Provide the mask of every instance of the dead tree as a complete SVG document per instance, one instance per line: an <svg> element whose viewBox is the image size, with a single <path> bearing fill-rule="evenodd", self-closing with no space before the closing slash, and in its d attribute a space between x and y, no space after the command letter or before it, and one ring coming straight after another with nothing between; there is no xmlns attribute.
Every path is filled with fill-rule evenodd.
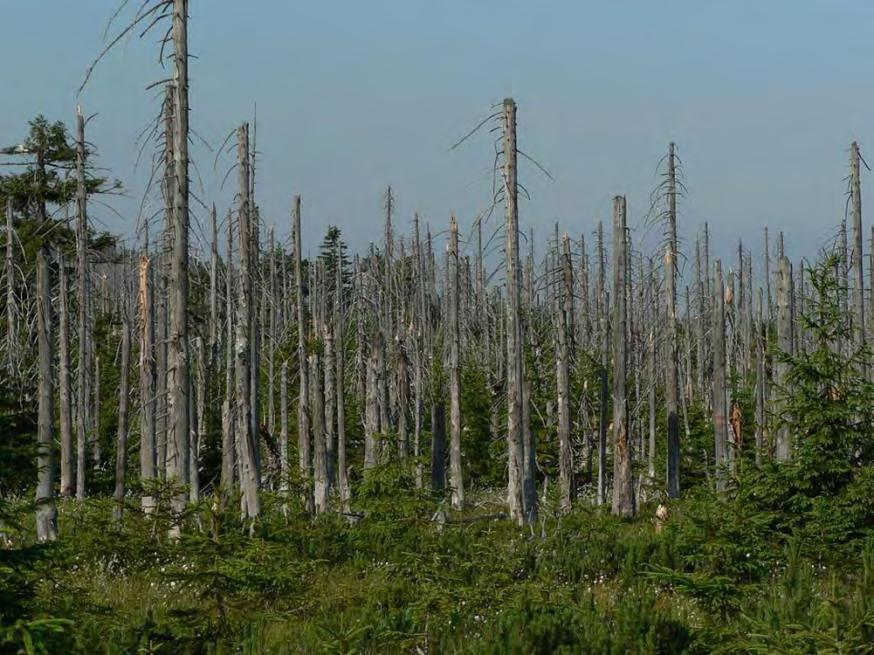
<svg viewBox="0 0 874 655"><path fill-rule="evenodd" d="M143 512L149 515L154 509L154 498L151 494L150 487L155 478L156 459L155 442L156 434L155 413L154 327L151 264L148 251L148 238L146 235L144 253L140 256L138 273L139 291L139 361L140 381L139 385L140 399L140 479L145 491L141 501Z"/></svg>
<svg viewBox="0 0 874 655"><path fill-rule="evenodd" d="M507 401L508 427L507 431L508 449L508 500L510 516L520 524L529 522L536 511L536 499L526 497L524 448L523 405L523 393L524 379L520 289L521 283L521 271L519 260L517 186L516 105L512 99L506 98L503 104L503 185L506 219L506 254L507 320Z"/></svg>
<svg viewBox="0 0 874 655"><path fill-rule="evenodd" d="M251 191L249 172L249 133L248 124L244 124L237 130L238 144L239 204L238 215L239 249L240 253L235 350L236 402L236 447L238 454L238 467L241 492L241 514L250 519L257 517L260 512L260 500L258 494L259 481L256 460L257 435L252 431L251 382L251 344L254 296L251 229L252 211L250 203Z"/></svg>
<svg viewBox="0 0 874 655"><path fill-rule="evenodd" d="M454 214L451 219L448 258L449 271L448 300L449 309L448 314L449 357L448 368L450 404L450 475L451 503L454 510L461 510L464 504L464 491L462 467L461 438L462 425L461 406L460 332L459 309L459 273L458 226Z"/></svg>
<svg viewBox="0 0 874 655"><path fill-rule="evenodd" d="M725 298L726 290L724 286L721 260L715 261L715 282L713 296L711 331L713 366L711 379L712 389L712 417L714 429L714 461L717 492L723 493L727 488L728 442L726 351Z"/></svg>
<svg viewBox="0 0 874 655"><path fill-rule="evenodd" d="M558 427L559 453L559 477L561 500L561 508L566 511L570 509L574 496L573 473L573 460L571 438L570 354L573 337L573 318L574 314L573 293L573 275L569 236L565 232L561 245L561 275L559 301L556 308L558 317L557 333L556 372Z"/></svg>
<svg viewBox="0 0 874 655"><path fill-rule="evenodd" d="M756 449L755 456L756 467L761 465L765 447L765 439L767 428L765 414L766 361L765 357L766 347L765 334L766 330L765 326L763 289L759 286L758 306L755 335L756 343L756 402L755 415L756 419L755 440Z"/></svg>
<svg viewBox="0 0 874 655"><path fill-rule="evenodd" d="M668 241L665 258L667 306L667 326L668 332L665 397L667 416L667 477L668 495L674 499L680 495L680 449L678 407L678 345L676 304L677 244L677 180L675 146L672 142L669 147L667 189L667 199L668 203L667 220Z"/></svg>
<svg viewBox="0 0 874 655"><path fill-rule="evenodd" d="M778 261L777 298L777 347L779 352L775 369L775 383L782 397L777 404L777 416L780 424L776 431L775 452L776 461L788 461L792 459L792 447L791 434L789 428L785 423L785 417L781 415L785 410L785 398L789 392L788 385L789 364L779 353L790 356L793 354L792 332L792 284L791 265L787 257L781 255Z"/></svg>
<svg viewBox="0 0 874 655"><path fill-rule="evenodd" d="M234 489L235 477L235 467L238 460L235 441L236 427L236 405L234 401L236 380L235 361L236 356L234 300L233 245L233 223L230 209L227 215L227 257L225 271L225 380L225 398L222 405L222 455L220 484L222 504L226 506Z"/></svg>
<svg viewBox="0 0 874 655"><path fill-rule="evenodd" d="M60 467L60 496L65 497L73 497L75 490L75 480L73 462L72 407L70 371L69 336L68 291L66 261L62 253L58 255L59 278L59 378L60 422L60 444L61 448Z"/></svg>
<svg viewBox="0 0 874 655"><path fill-rule="evenodd" d="M86 444L90 441L88 431L90 426L89 413L90 384L91 326L89 310L91 301L89 287L87 195L85 175L86 156L85 139L85 121L80 108L77 107L76 175L77 179L77 220L76 235L77 239L78 323L78 351L77 374L77 411L76 418L77 442L76 498L83 501L86 494Z"/></svg>
<svg viewBox="0 0 874 655"><path fill-rule="evenodd" d="M613 294L614 298L613 313L613 361L614 365L613 388L613 447L614 457L612 514L622 517L629 517L634 515L634 504L633 481L631 465L631 446L628 431L628 412L626 392L627 340L626 320L627 312L625 287L626 281L626 202L624 196L618 196L614 198L613 237L613 269L614 277Z"/></svg>
<svg viewBox="0 0 874 655"><path fill-rule="evenodd" d="M167 477L172 483L183 487L189 483L190 387L188 348L188 295L189 169L189 134L188 23L188 0L173 0L172 34L174 47L173 102L173 193L170 231L172 244L170 267L169 337L168 342L168 403L169 429L167 444ZM172 499L173 512L181 515L187 500L185 490L181 488Z"/></svg>
<svg viewBox="0 0 874 655"><path fill-rule="evenodd" d="M280 415L279 438L280 453L279 490L282 496L287 495L289 474L288 459L288 445L289 441L288 422L288 365L287 361L283 361L281 365L280 374Z"/></svg>
<svg viewBox="0 0 874 655"><path fill-rule="evenodd" d="M337 429L337 482L340 495L341 509L347 512L351 494L348 478L346 446L345 403L345 346L343 326L343 296L344 290L341 251L338 243L335 253L336 268L335 272L336 278L333 311L333 321L335 352L336 413Z"/></svg>
<svg viewBox="0 0 874 655"><path fill-rule="evenodd" d="M311 420L309 402L309 377L307 367L307 324L305 320L305 309L303 291L304 286L302 268L301 200L299 195L294 197L293 214L294 261L296 289L298 346L297 351L299 371L298 439L299 469L303 487L304 504L307 511L312 512L314 503L311 481L312 476L311 431Z"/></svg>
<svg viewBox="0 0 874 655"><path fill-rule="evenodd" d="M325 427L324 400L321 371L321 358L318 348L312 348L308 356L310 391L311 427L312 433L314 509L318 515L327 511L329 489ZM323 275L320 262L316 262L311 266L310 286L315 292L312 297L317 299L318 304L311 309L312 335L316 340L322 332L322 303L324 299Z"/></svg>
<svg viewBox="0 0 874 655"><path fill-rule="evenodd" d="M36 149L36 179L35 204L37 228L43 234L37 253L36 269L37 285L36 293L37 309L38 387L37 440L37 484L35 497L37 540L42 541L54 541L57 537L57 514L54 497L55 471L54 442L54 379L53 375L54 355L52 328L54 319L51 298L51 283L49 261L51 255L48 235L48 220L44 191L47 177L46 172L47 163L44 148Z"/></svg>
<svg viewBox="0 0 874 655"><path fill-rule="evenodd" d="M606 288L606 258L604 245L603 224L599 220L597 236L597 247L599 264L598 279L598 308L601 348L601 365L599 371L599 464L597 486L597 504L602 505L606 503L608 481L607 476L607 438L608 426L609 378L608 369L611 349L610 334L610 326L608 317L609 293Z"/></svg>
<svg viewBox="0 0 874 655"><path fill-rule="evenodd" d="M116 446L114 504L114 519L117 527L121 526L126 488L128 424L129 387L131 340L131 328L128 313L129 302L126 298L122 312L121 331L122 331L119 393L117 437Z"/></svg>
<svg viewBox="0 0 874 655"><path fill-rule="evenodd" d="M864 312L863 242L860 173L860 154L858 144L854 141L851 145L851 164L850 197L852 213L853 229L852 269L854 278L853 295L854 312L853 321L857 349L861 349L864 345L866 340L866 328Z"/></svg>

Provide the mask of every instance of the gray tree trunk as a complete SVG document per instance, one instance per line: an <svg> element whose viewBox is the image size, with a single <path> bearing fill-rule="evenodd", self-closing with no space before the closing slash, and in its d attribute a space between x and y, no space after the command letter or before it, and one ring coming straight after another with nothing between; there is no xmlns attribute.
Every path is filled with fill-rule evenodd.
<svg viewBox="0 0 874 655"><path fill-rule="evenodd" d="M788 355L793 355L792 330L792 287L791 264L786 256L780 256L778 261L777 298L777 350ZM775 383L782 397L776 405L778 420L780 424L776 431L775 452L776 461L788 461L792 459L792 445L791 434L787 425L783 424L785 417L781 415L785 409L785 399L789 392L788 385L789 364L778 358L775 368Z"/></svg>
<svg viewBox="0 0 874 655"><path fill-rule="evenodd" d="M68 286L68 279L65 259L62 253L58 255L58 265L60 278L59 301L59 388L60 410L60 449L61 453L60 464L60 496L65 497L72 497L75 492L75 475L73 463L73 444L69 341Z"/></svg>
<svg viewBox="0 0 874 655"><path fill-rule="evenodd" d="M852 267L854 280L853 293L854 313L853 322L857 349L862 348L866 341L866 329L864 303L863 245L861 193L860 178L860 156L858 144L854 141L851 146L851 203L853 226L853 240Z"/></svg>
<svg viewBox="0 0 874 655"><path fill-rule="evenodd" d="M289 441L288 420L288 365L287 361L283 361L281 365L280 376L280 417L279 436L280 458L280 472L279 489L280 493L283 497L287 496L289 486L288 445Z"/></svg>
<svg viewBox="0 0 874 655"><path fill-rule="evenodd" d="M174 46L173 105L173 183L174 187L171 229L172 244L170 274L168 381L168 401L169 431L167 445L167 478L180 488L171 501L173 511L180 516L188 499L184 486L189 484L190 392L188 348L188 317L187 313L189 282L188 277L189 185L189 110L188 45L187 27L188 19L188 0L174 0L172 32ZM179 526L175 525L172 533L178 534Z"/></svg>
<svg viewBox="0 0 874 655"><path fill-rule="evenodd" d="M561 508L566 511L570 509L574 496L573 473L573 460L571 440L571 412L570 377L569 373L570 347L573 336L572 320L574 311L573 298L573 276L569 235L565 233L562 240L561 265L561 291L557 308L558 319L557 334L556 373L559 453L559 477L561 502Z"/></svg>
<svg viewBox="0 0 874 655"><path fill-rule="evenodd" d="M310 428L311 423L309 403L309 379L307 367L307 333L303 292L302 254L301 209L300 196L295 196L293 213L294 257L297 311L299 386L298 441L299 467L303 489L304 504L307 511L312 512L314 502L312 488L312 462Z"/></svg>
<svg viewBox="0 0 874 655"><path fill-rule="evenodd" d="M667 201L668 199L668 244L665 258L667 295L667 325L668 333L665 399L666 403L668 439L667 458L667 479L668 495L674 499L680 495L680 448L678 410L678 346L676 301L677 243L677 192L675 147L672 142L669 147Z"/></svg>
<svg viewBox="0 0 874 655"><path fill-rule="evenodd" d="M712 317L711 348L713 360L712 383L712 416L714 428L714 460L717 491L721 493L727 490L728 439L727 394L726 356L725 293L721 261L717 259L715 263L715 281L713 297Z"/></svg>
<svg viewBox="0 0 874 655"><path fill-rule="evenodd" d="M756 325L756 415L755 443L756 447L755 458L756 466L761 466L762 458L765 448L765 437L767 429L765 414L765 392L766 376L764 310L763 290L760 286L758 298L758 309Z"/></svg>
<svg viewBox="0 0 874 655"><path fill-rule="evenodd" d="M250 365L254 294L252 256L252 230L250 223L252 212L250 203L249 154L248 124L243 124L238 130L239 206L238 216L239 246L240 254L235 352L236 406L238 467L241 490L241 511L245 518L253 519L260 514L259 483L255 452L257 445L257 435L252 433L251 380Z"/></svg>
<svg viewBox="0 0 874 655"><path fill-rule="evenodd" d="M624 197L618 195L614 200L613 268L614 276L613 293L614 297L613 318L613 362L614 366L613 387L613 452L614 456L612 514L622 517L631 517L634 513L634 499L631 463L631 447L628 430L628 411L626 394L627 340L626 320L627 314L625 286L626 282L626 202Z"/></svg>
<svg viewBox="0 0 874 655"><path fill-rule="evenodd" d="M149 490L155 478L156 458L155 441L156 437L155 414L154 324L151 264L148 251L148 236L144 251L140 257L138 273L139 289L139 335L140 403L141 407L140 422L140 481L146 491L140 501L145 514L151 514L155 507L155 501Z"/></svg>
<svg viewBox="0 0 874 655"><path fill-rule="evenodd" d="M54 385L52 371L53 360L52 335L52 314L48 256L48 246L42 244L37 253L37 293L38 353L39 357L38 384L37 470L38 476L36 495L36 523L37 538L40 542L57 540L57 513L54 498L54 486L55 468L53 447L54 437Z"/></svg>
<svg viewBox="0 0 874 655"><path fill-rule="evenodd" d="M88 239L87 198L85 179L86 154L84 131L84 116L77 106L77 230L78 329L77 391L77 414L76 418L77 442L76 498L83 501L86 494L86 446L90 439L88 433L90 426L89 414L90 382L90 304L88 258L87 254Z"/></svg>
<svg viewBox="0 0 874 655"><path fill-rule="evenodd" d="M519 234L517 188L516 103L508 97L503 104L503 179L506 222L507 341L508 485L508 501L511 518L521 524L528 522L537 509L529 506L537 500L526 497L524 473L526 467L524 459L523 396L524 375L520 293L521 273L519 262Z"/></svg>
<svg viewBox="0 0 874 655"><path fill-rule="evenodd" d="M454 510L461 510L464 504L464 490L462 466L461 439L462 424L461 409L460 329L459 312L459 269L458 246L458 224L453 214L450 226L450 238L448 255L449 271L449 304L448 321L449 343L449 360L448 365L450 408L450 475L451 503Z"/></svg>
<svg viewBox="0 0 874 655"><path fill-rule="evenodd" d="M227 260L225 270L225 294L226 300L225 335L225 398L222 409L222 465L220 482L223 506L227 505L233 491L235 482L235 468L237 463L235 439L237 421L234 395L236 380L235 361L236 353L234 304L233 239L233 224L230 209L227 218Z"/></svg>
<svg viewBox="0 0 874 655"><path fill-rule="evenodd" d="M124 502L126 490L126 478L128 427L129 385L131 341L131 330L126 308L124 308L121 328L122 333L119 394L117 439L116 446L114 504L114 519L117 527L120 527L123 518Z"/></svg>
<svg viewBox="0 0 874 655"><path fill-rule="evenodd" d="M346 446L345 405L345 347L343 325L343 268L340 248L338 244L335 255L336 265L336 282L333 312L334 316L333 320L335 353L335 364L337 440L337 478L342 510L347 512L351 494L348 478Z"/></svg>

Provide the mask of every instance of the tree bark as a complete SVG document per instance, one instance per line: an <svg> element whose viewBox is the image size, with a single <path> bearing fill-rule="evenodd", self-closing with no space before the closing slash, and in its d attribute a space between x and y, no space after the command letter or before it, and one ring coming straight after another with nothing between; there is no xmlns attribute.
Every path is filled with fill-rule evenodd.
<svg viewBox="0 0 874 655"><path fill-rule="evenodd" d="M189 286L188 275L189 185L189 115L188 40L187 32L188 16L188 0L174 0L172 31L174 48L173 103L173 206L171 228L172 244L170 274L168 381L168 401L169 429L167 448L167 477L170 482L180 488L171 500L173 511L181 516L188 498L185 487L189 483L190 389L188 347L188 318L187 311ZM177 523L172 530L173 535L178 535L179 527Z"/></svg>
<svg viewBox="0 0 874 655"><path fill-rule="evenodd" d="M508 97L503 104L503 179L506 222L507 344L507 402L508 424L507 436L508 444L508 504L511 518L520 524L529 523L536 514L536 496L533 500L525 495L525 457L523 419L523 392L524 376L520 294L521 280L521 269L519 263L519 235L517 185L516 103Z"/></svg>
<svg viewBox="0 0 874 655"><path fill-rule="evenodd" d="M299 384L298 441L299 466L303 489L304 506L308 512L313 512L314 504L311 479L312 475L312 462L310 431L309 378L307 368L307 355L305 311L303 292L302 256L301 207L300 196L295 196L293 213L294 257L297 309Z"/></svg>
<svg viewBox="0 0 874 655"><path fill-rule="evenodd" d="M677 239L677 192L675 146L672 142L669 147L667 201L668 199L668 244L665 258L667 295L667 321L668 339L667 348L666 389L665 393L668 437L667 460L667 479L668 495L674 499L680 495L680 446L678 412L678 347L676 305Z"/></svg>
<svg viewBox="0 0 874 655"><path fill-rule="evenodd" d="M250 364L254 293L252 278L252 243L250 222L252 215L250 203L249 154L248 124L243 124L238 130L239 205L238 220L240 260L239 269L237 316L235 347L236 403L238 467L241 490L241 510L244 518L253 519L260 514L259 483L255 452L257 435L252 432L251 381Z"/></svg>
<svg viewBox="0 0 874 655"><path fill-rule="evenodd" d="M613 361L614 365L613 388L613 434L614 458L612 514L622 517L631 517L634 513L634 501L630 443L628 431L628 411L626 394L627 340L626 324L627 313L625 287L626 271L626 202L624 197L618 195L614 200L613 270L614 274L613 293L614 297L613 316Z"/></svg>
<svg viewBox="0 0 874 655"><path fill-rule="evenodd" d="M454 214L451 219L448 259L449 267L449 310L448 315L449 347L449 360L448 364L450 407L450 475L451 503L454 510L462 510L464 503L464 490L462 464L461 439L462 424L461 407L460 331L459 312L459 273L458 226Z"/></svg>
<svg viewBox="0 0 874 655"><path fill-rule="evenodd" d="M141 407L140 422L140 480L145 492L141 500L142 510L147 514L154 512L154 498L151 494L150 488L155 478L156 458L155 441L156 437L155 414L154 326L151 263L148 252L148 238L145 249L139 260L139 335L140 403Z"/></svg>
<svg viewBox="0 0 874 655"><path fill-rule="evenodd" d="M573 333L572 320L574 311L573 298L573 276L569 237L566 232L562 240L561 267L561 291L557 308L558 317L557 336L556 371L559 454L559 466L560 500L562 511L570 510L574 495L573 474L573 458L571 440L571 412L570 377L569 373L570 345Z"/></svg>
<svg viewBox="0 0 874 655"><path fill-rule="evenodd" d="M86 470L87 444L90 439L89 431L90 427L90 356L91 352L89 310L90 304L88 259L87 254L88 240L87 197L85 179L86 153L84 131L84 117L77 106L77 229L78 331L77 387L76 393L77 401L77 451L76 496L79 501L86 497Z"/></svg>
<svg viewBox="0 0 874 655"><path fill-rule="evenodd" d="M123 518L124 501L126 490L126 478L128 426L129 384L130 369L131 331L127 315L122 318L122 332L119 394L117 439L116 446L114 503L114 518L116 526L120 528Z"/></svg>
<svg viewBox="0 0 874 655"><path fill-rule="evenodd" d="M717 259L715 263L715 283L713 295L712 340L713 369L712 376L712 417L714 429L714 458L716 489L720 494L727 490L728 440L726 354L725 293L721 261Z"/></svg>
<svg viewBox="0 0 874 655"><path fill-rule="evenodd" d="M66 263L63 254L59 254L58 261L60 279L59 300L59 388L60 410L60 440L61 454L60 477L60 496L65 497L72 497L75 492L75 478L73 464L73 448L71 392L69 343L68 290Z"/></svg>
<svg viewBox="0 0 874 655"><path fill-rule="evenodd" d="M787 257L781 255L778 261L777 298L777 350L790 356L793 354L792 332L792 288L791 265ZM785 399L789 393L788 384L789 364L778 357L775 372L775 382L782 397L776 405L778 420L780 424L776 431L775 458L780 462L792 460L792 443L790 430L785 423L785 417L781 415L785 410Z"/></svg>

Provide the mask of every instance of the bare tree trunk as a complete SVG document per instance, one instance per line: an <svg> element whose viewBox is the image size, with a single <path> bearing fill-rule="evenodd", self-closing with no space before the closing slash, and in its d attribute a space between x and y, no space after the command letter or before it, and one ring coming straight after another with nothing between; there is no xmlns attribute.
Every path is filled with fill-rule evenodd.
<svg viewBox="0 0 874 655"><path fill-rule="evenodd" d="M313 446L313 469L314 507L317 515L327 511L329 489L324 405L324 395L322 385L322 367L319 349L314 349L308 356L309 368L311 422ZM324 310L324 279L322 262L316 260L311 267L310 288L316 291L312 297L317 301L311 312L311 333L317 340L322 333Z"/></svg>
<svg viewBox="0 0 874 655"><path fill-rule="evenodd" d="M626 327L627 315L625 287L626 269L626 202L624 197L618 195L614 200L614 238L613 270L614 274L613 345L614 374L613 381L613 432L614 458L612 514L622 517L629 517L634 515L634 500L630 445L628 430L628 412L626 395L627 335Z"/></svg>
<svg viewBox="0 0 874 655"><path fill-rule="evenodd" d="M761 466L765 446L765 436L767 428L765 414L765 384L766 372L765 349L765 333L763 307L764 301L762 288L759 287L758 310L756 326L756 415L755 443L756 447L755 458L756 466Z"/></svg>
<svg viewBox="0 0 874 655"><path fill-rule="evenodd" d="M222 465L220 482L223 506L227 505L234 488L235 478L235 467L237 463L235 437L237 421L234 395L236 379L235 362L236 349L235 338L233 248L233 227L230 209L227 216L227 258L225 270L225 293L226 299L225 336L225 398L222 409Z"/></svg>
<svg viewBox="0 0 874 655"><path fill-rule="evenodd" d="M449 268L449 305L448 320L449 342L449 360L448 364L450 407L450 475L451 503L454 510L461 510L464 504L464 490L462 466L461 439L462 422L461 411L460 329L459 316L459 271L458 248L458 226L454 214L451 220L448 258Z"/></svg>
<svg viewBox="0 0 874 655"><path fill-rule="evenodd" d="M326 321L322 327L324 346L323 366L322 366L324 382L323 390L324 394L324 408L325 430L327 483L329 490L334 487L336 480L335 462L336 440L335 424L336 408L336 388L335 375L336 371L335 356L335 346L334 339L335 329L331 322Z"/></svg>
<svg viewBox="0 0 874 655"><path fill-rule="evenodd" d="M508 429L507 433L509 466L508 491L510 516L520 524L524 524L528 519L529 514L524 491L524 469L523 392L524 376L522 348L521 304L520 300L521 270L519 264L517 186L516 103L510 98L504 100L503 110L504 154L503 180L506 217L506 254L507 318L507 394Z"/></svg>
<svg viewBox="0 0 874 655"><path fill-rule="evenodd" d="M86 445L89 440L88 432L90 425L89 415L90 381L90 334L89 309L90 303L88 262L87 258L88 238L87 197L85 181L85 161L86 155L84 131L84 117L77 106L77 258L78 298L78 332L77 395L77 451L76 498L83 501L86 494Z"/></svg>
<svg viewBox="0 0 874 655"><path fill-rule="evenodd" d="M193 417L195 425L191 432L189 445L190 487L190 497L192 502L200 502L200 452L207 435L206 413L207 358L205 352L205 345L202 338L198 336L194 341L196 364L195 378L193 387L194 391L194 408Z"/></svg>
<svg viewBox="0 0 874 655"><path fill-rule="evenodd" d="M54 386L52 374L52 310L50 296L50 285L48 259L48 246L42 244L37 253L37 306L39 369L38 374L38 439L37 460L38 482L36 492L36 518L37 540L42 541L53 541L57 539L57 514L54 499L54 455L53 451L54 431ZM41 223L46 220L43 216Z"/></svg>
<svg viewBox="0 0 874 655"><path fill-rule="evenodd" d="M155 507L155 501L149 490L155 478L156 453L155 448L155 394L153 298L151 268L148 250L148 237L146 237L144 253L140 256L138 273L139 289L139 335L140 403L141 407L140 428L140 481L146 491L141 500L142 510L147 514L151 514Z"/></svg>
<svg viewBox="0 0 874 655"><path fill-rule="evenodd" d="M304 503L307 512L313 512L314 504L311 479L312 475L312 461L310 432L309 379L307 368L307 355L305 309L303 293L301 211L300 196L295 196L293 213L294 255L297 308L299 383L298 447L300 475L302 479Z"/></svg>
<svg viewBox="0 0 874 655"><path fill-rule="evenodd" d="M678 413L678 358L676 302L677 240L677 191L675 153L675 147L672 142L669 147L668 172L668 244L665 258L667 293L667 303L668 353L666 376L666 402L668 437L667 460L667 477L668 495L674 499L680 495L680 447Z"/></svg>
<svg viewBox="0 0 874 655"><path fill-rule="evenodd" d="M93 439L92 446L92 452L93 466L95 470L99 470L102 464L101 453L101 421L102 417L101 402L102 397L101 392L101 360L99 355L95 355L94 360L94 371L93 375L94 385L92 416L93 423L92 428Z"/></svg>
<svg viewBox="0 0 874 655"><path fill-rule="evenodd" d="M725 294L721 261L717 259L715 263L715 283L713 296L712 341L713 368L712 377L712 413L714 429L714 460L717 491L721 493L727 490L728 438L726 357Z"/></svg>
<svg viewBox="0 0 874 655"><path fill-rule="evenodd" d="M599 416L599 464L597 486L597 504L602 505L606 503L607 488L607 447L609 389L608 370L611 346L610 337L610 327L608 317L609 296L606 287L606 268L603 233L603 224L599 221L598 228L597 245L599 262L598 283L599 290L598 309L600 326L601 348L601 365L599 373L599 397L600 401Z"/></svg>
<svg viewBox="0 0 874 655"><path fill-rule="evenodd" d="M240 251L238 304L235 346L236 403L238 467L241 490L241 508L244 518L252 519L260 515L259 483L255 452L257 445L257 435L252 432L251 381L250 364L254 293L252 274L252 229L250 225L252 214L250 202L249 153L248 124L243 124L238 130L239 193L240 203L238 214L239 247Z"/></svg>
<svg viewBox="0 0 874 655"><path fill-rule="evenodd" d="M159 257L158 278L158 301L156 309L157 322L156 387L156 447L157 477L163 481L167 478L166 464L167 460L167 444L168 428L167 404L168 327L166 258L162 253Z"/></svg>
<svg viewBox="0 0 874 655"><path fill-rule="evenodd" d="M280 493L284 498L287 494L289 486L288 445L289 440L288 423L288 365L287 361L283 361L281 365L280 378L280 420L279 435L280 457L280 472L279 489Z"/></svg>
<svg viewBox="0 0 874 655"><path fill-rule="evenodd" d="M342 510L347 512L351 494L348 480L346 444L345 407L345 347L343 325L343 295L344 291L342 258L339 243L335 252L336 267L336 284L333 310L334 318L333 322L335 350L335 361L337 440L337 463L338 485Z"/></svg>
<svg viewBox="0 0 874 655"><path fill-rule="evenodd" d="M379 347L380 335L377 331L367 362L365 391L366 395L365 399L364 436L364 467L365 473L379 464L378 442L379 424L380 424L378 394L378 360L377 351Z"/></svg>
<svg viewBox="0 0 874 655"><path fill-rule="evenodd" d="M211 367L215 362L217 351L219 338L218 303L218 233L217 214L215 205L213 203L211 214L211 223L212 229L210 259L210 271L209 302L210 309L209 328L209 361Z"/></svg>
<svg viewBox="0 0 874 655"><path fill-rule="evenodd" d="M117 527L120 528L123 517L124 502L126 490L126 476L128 429L129 381L130 371L131 331L129 319L127 315L127 306L122 310L124 314L121 327L122 331L121 356L119 394L118 427L116 447L114 504L114 519ZM127 305L127 299L124 304Z"/></svg>
<svg viewBox="0 0 874 655"><path fill-rule="evenodd" d="M792 330L792 289L791 264L786 256L781 256L778 261L777 300L777 346L779 351L789 355L793 355ZM785 408L785 398L789 392L788 385L789 364L778 358L776 366L776 376L775 382L780 394L783 398L777 404L777 417L780 424L776 431L775 454L776 460L781 462L792 460L792 445L791 434L787 425L783 424L785 418L781 415Z"/></svg>
<svg viewBox="0 0 874 655"><path fill-rule="evenodd" d="M58 263L60 279L59 302L59 387L60 409L60 444L61 448L60 493L61 497L70 497L74 495L75 489L75 480L73 464L73 445L70 368L69 342L68 289L66 263L63 254L59 254Z"/></svg>
<svg viewBox="0 0 874 655"><path fill-rule="evenodd" d="M853 228L853 242L852 265L854 281L853 293L854 307L854 320L856 348L861 349L866 341L866 326L864 312L863 242L860 176L860 156L858 144L854 141L851 146L851 197Z"/></svg>
<svg viewBox="0 0 874 655"><path fill-rule="evenodd" d="M272 437L275 433L275 358L277 327L277 302L275 253L274 230L272 226L268 229L269 259L269 282L263 286L267 290L268 316L266 335L268 342L268 396L267 419L268 431Z"/></svg>
<svg viewBox="0 0 874 655"><path fill-rule="evenodd" d="M171 227L172 243L169 315L168 396L169 433L167 447L167 478L175 485L185 486L189 483L190 391L188 348L188 318L187 314L188 294L189 166L188 144L189 140L189 97L187 24L188 20L188 0L174 0L172 33L174 46L173 107L173 206ZM187 501L187 493L181 488L172 498L172 508L177 515L181 515ZM180 527L176 524L171 532L178 534Z"/></svg>
<svg viewBox="0 0 874 655"><path fill-rule="evenodd" d="M310 391L311 397L310 405L312 424L314 509L316 514L324 513L328 507L328 489L325 434L325 423L322 388L320 377L321 365L319 355L313 351L309 356ZM318 335L318 330L314 329L313 333Z"/></svg>
<svg viewBox="0 0 874 655"><path fill-rule="evenodd" d="M561 500L561 508L566 511L570 509L574 496L573 473L573 459L571 443L571 421L569 365L570 353L570 342L573 337L572 319L574 311L573 298L573 276L569 237L566 232L562 240L561 271L562 275L560 300L557 306L558 320L557 337L556 373L559 452L559 476Z"/></svg>

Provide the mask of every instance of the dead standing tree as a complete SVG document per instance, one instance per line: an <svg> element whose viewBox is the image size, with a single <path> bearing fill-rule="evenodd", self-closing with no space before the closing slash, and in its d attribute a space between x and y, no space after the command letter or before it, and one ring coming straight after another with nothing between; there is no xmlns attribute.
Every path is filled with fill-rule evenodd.
<svg viewBox="0 0 874 655"><path fill-rule="evenodd" d="M624 196L618 196L614 198L613 239L613 266L614 278L613 293L614 297L613 314L613 436L614 458L612 512L619 517L629 517L634 515L634 504L633 481L631 465L631 446L628 427L628 410L626 394L627 340L626 322L627 318L627 307L625 290L627 257L626 252L627 243L626 230L626 202Z"/></svg>
<svg viewBox="0 0 874 655"><path fill-rule="evenodd" d="M252 431L251 381L250 362L254 296L253 289L251 251L252 246L250 221L252 217L250 202L249 153L248 124L244 124L237 130L238 144L239 204L238 219L240 261L239 267L237 317L235 343L236 406L237 448L239 455L238 467L241 492L241 514L250 519L257 517L260 512L260 501L258 495L259 482L255 451L257 444L257 435Z"/></svg>
<svg viewBox="0 0 874 655"><path fill-rule="evenodd" d="M299 456L299 468L303 489L304 504L307 511L312 512L314 508L314 501L311 481L312 471L311 438L310 439L311 423L309 400L309 376L307 368L307 354L305 308L303 292L304 287L302 267L301 220L301 200L299 195L294 197L293 210L293 251L295 275L298 342L297 354L299 370L298 452Z"/></svg>
<svg viewBox="0 0 874 655"><path fill-rule="evenodd" d="M448 258L449 269L448 302L448 320L449 364L448 368L450 405L450 475L451 501L453 509L461 510L464 504L464 487L462 473L461 435L462 427L461 402L460 334L459 305L459 272L458 227L454 214L451 219Z"/></svg>
<svg viewBox="0 0 874 655"><path fill-rule="evenodd" d="M523 424L523 418L527 413L524 408L524 376L521 289L521 269L519 261L519 231L517 175L516 103L508 97L503 104L503 190L506 219L507 357L507 399L508 429L507 433L509 466L508 497L511 517L519 523L533 523L536 519L537 511L533 480L527 478L534 473L527 464L525 443L526 433Z"/></svg>
<svg viewBox="0 0 874 655"><path fill-rule="evenodd" d="M573 460L571 438L571 425L570 360L573 341L573 321L574 313L573 290L573 275L569 236L565 232L561 244L560 291L556 308L558 318L556 346L556 376L559 450L559 477L562 511L570 510L574 493L573 478Z"/></svg>

